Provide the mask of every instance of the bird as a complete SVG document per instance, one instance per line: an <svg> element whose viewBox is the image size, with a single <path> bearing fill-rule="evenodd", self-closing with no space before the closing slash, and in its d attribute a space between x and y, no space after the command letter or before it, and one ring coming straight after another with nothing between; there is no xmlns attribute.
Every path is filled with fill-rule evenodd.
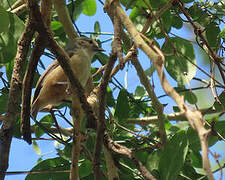
<svg viewBox="0 0 225 180"><path fill-rule="evenodd" d="M68 79L63 70L56 59L52 63L44 72L40 77L37 83L35 90L31 109L31 113L32 117L36 120L37 113L41 110L47 106L53 106L58 105L65 100L69 99L71 97L71 93L68 90ZM68 54L70 58L69 63L73 72L78 79L82 86L84 88L91 74L90 72L91 66L91 62L94 55L98 52L105 51L98 46L97 42L87 37L77 37L74 41L70 42L65 50Z"/></svg>

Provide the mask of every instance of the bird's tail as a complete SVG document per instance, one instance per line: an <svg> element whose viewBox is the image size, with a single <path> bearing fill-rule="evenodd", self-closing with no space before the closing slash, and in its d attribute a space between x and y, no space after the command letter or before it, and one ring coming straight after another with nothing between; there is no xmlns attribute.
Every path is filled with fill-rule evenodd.
<svg viewBox="0 0 225 180"><path fill-rule="evenodd" d="M34 117L32 118L36 120L36 117L38 112L40 108L39 102L36 100L32 105L31 112L31 116Z"/></svg>

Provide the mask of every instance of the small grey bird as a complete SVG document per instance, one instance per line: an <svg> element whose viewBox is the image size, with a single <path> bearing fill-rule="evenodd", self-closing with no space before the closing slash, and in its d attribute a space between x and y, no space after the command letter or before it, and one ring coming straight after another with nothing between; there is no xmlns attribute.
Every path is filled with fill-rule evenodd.
<svg viewBox="0 0 225 180"><path fill-rule="evenodd" d="M63 70L59 64L57 60L54 60L50 66L46 69L39 79L37 83L34 95L31 112L32 117L36 119L37 114L40 110L49 105L53 106L59 104L64 100L70 98L71 94L67 92L68 88L68 80ZM72 69L74 73L83 87L85 86L91 74L90 75L91 62L93 57L96 53L100 51L105 51L99 47L97 42L89 38L85 37L78 37L75 41L70 43L66 49L66 51L70 58L69 62Z"/></svg>

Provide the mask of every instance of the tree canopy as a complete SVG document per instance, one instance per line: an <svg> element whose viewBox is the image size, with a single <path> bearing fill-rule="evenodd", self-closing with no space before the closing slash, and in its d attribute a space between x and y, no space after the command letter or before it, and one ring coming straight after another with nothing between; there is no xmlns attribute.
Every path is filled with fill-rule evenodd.
<svg viewBox="0 0 225 180"><path fill-rule="evenodd" d="M95 179L107 179L111 180L122 179L158 179L163 180L222 179L225 165L224 154L220 154L213 150L213 146L221 141L224 146L225 126L224 116L225 108L225 65L224 61L225 17L225 1L193 0L120 0L71 0L67 1L51 0L6 0L0 2L0 125L0 180L11 174L16 174L21 172L8 172L10 147L13 138L28 142L27 146L32 143L35 152L40 155L39 140L50 141L54 140L58 144L54 147L57 153L53 158L40 158L34 167L30 167L30 171L26 172L26 180L45 179L78 179L82 180ZM68 78L73 95L71 101L65 102L44 113L35 120L30 117L30 108L34 89L41 74L49 63L56 58L63 69ZM102 47L106 48L107 52L99 52L94 56L91 69L92 77L85 87L81 86L69 65L69 56L63 49L70 40L75 41L78 36L87 36L95 40ZM100 14L91 31L81 31L78 22L83 16L95 16ZM110 18L112 27L109 32L102 32L102 27ZM81 110L78 114L74 113L78 106ZM75 101L75 94L79 101ZM82 23L89 26L87 22Z"/></svg>

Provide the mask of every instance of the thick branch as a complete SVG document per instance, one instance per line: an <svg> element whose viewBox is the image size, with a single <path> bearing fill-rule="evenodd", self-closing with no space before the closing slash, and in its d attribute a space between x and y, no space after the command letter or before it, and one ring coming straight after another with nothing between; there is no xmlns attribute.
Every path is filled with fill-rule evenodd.
<svg viewBox="0 0 225 180"><path fill-rule="evenodd" d="M18 113L19 107L19 103L20 105L19 99L22 87L22 74L25 62L29 48L34 32L32 28L32 26L30 18L29 18L26 26L25 29L18 42L18 45L17 52L14 64L14 67L11 80L10 87L8 102L6 109L6 117L1 128L0 133L0 140L1 144L0 149L0 179L4 179L5 174L3 173L7 170L8 166L8 163L10 147L11 142L12 138L12 130L13 132L12 126L13 122L16 118Z"/></svg>
<svg viewBox="0 0 225 180"><path fill-rule="evenodd" d="M31 97L32 85L35 73L36 68L39 60L44 51L46 42L45 43L45 38L38 36L34 44L34 47L32 52L27 70L24 77L22 93L22 100L21 119L21 131L23 135L24 140L28 142L30 144L32 143L31 139L30 124L30 101Z"/></svg>
<svg viewBox="0 0 225 180"><path fill-rule="evenodd" d="M142 126L146 126L152 123L157 123L158 119L158 116L153 116L149 117L135 118L129 118L127 119L128 123L141 125ZM165 115L168 120L173 121L187 121L187 119L185 115L185 112L176 112L178 113L173 113L166 115ZM211 109L201 109L203 110L199 110L202 114L203 115L207 115L217 113L221 113L225 111L225 110L219 110L219 111Z"/></svg>
<svg viewBox="0 0 225 180"><path fill-rule="evenodd" d="M100 179L101 174L100 171L99 164L100 166L100 157L103 139L103 135L106 127L105 126L105 102L106 90L112 69L117 58L116 53L113 49L112 52L109 58L109 60L107 64L106 69L102 78L102 80L99 87L99 110L96 136L96 140L93 163L94 164L95 178L96 180Z"/></svg>
<svg viewBox="0 0 225 180"><path fill-rule="evenodd" d="M68 36L70 40L74 40L74 39L79 36L78 35L74 28L73 24L69 15L68 9L67 9L66 5L66 1L64 0L53 0L54 6L58 15L59 19L60 22L62 23L64 30Z"/></svg>

